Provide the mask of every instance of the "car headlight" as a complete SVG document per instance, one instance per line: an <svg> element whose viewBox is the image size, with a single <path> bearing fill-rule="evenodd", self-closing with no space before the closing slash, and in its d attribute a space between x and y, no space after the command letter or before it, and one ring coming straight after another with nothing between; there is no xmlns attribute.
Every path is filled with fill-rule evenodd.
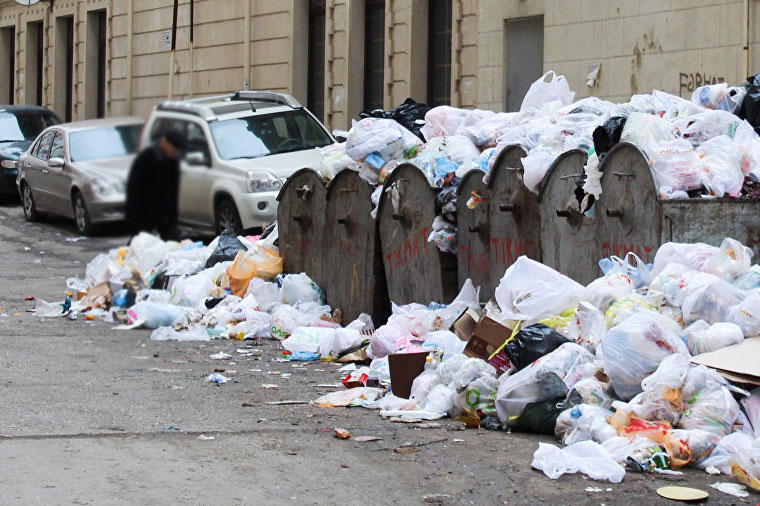
<svg viewBox="0 0 760 506"><path fill-rule="evenodd" d="M116 188L111 184L103 180L95 178L91 181L91 186L95 194L99 196L104 197L108 196L116 192Z"/></svg>
<svg viewBox="0 0 760 506"><path fill-rule="evenodd" d="M253 170L247 172L246 185L246 191L250 193L266 192L271 191L278 191L282 186L282 182L269 172L262 170Z"/></svg>
<svg viewBox="0 0 760 506"><path fill-rule="evenodd" d="M1 166L6 169L17 169L18 162L15 160L3 160L0 163Z"/></svg>

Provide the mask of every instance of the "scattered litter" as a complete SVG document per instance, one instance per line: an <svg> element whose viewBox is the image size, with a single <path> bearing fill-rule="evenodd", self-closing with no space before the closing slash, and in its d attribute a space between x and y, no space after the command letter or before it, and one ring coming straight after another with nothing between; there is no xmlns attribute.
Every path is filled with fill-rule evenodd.
<svg viewBox="0 0 760 506"><path fill-rule="evenodd" d="M665 486L657 489L657 494L664 498L682 501L698 501L706 499L710 496L707 492L697 489L687 487L673 486Z"/></svg>
<svg viewBox="0 0 760 506"><path fill-rule="evenodd" d="M220 351L220 352L209 356L210 359L215 360L228 360L232 358L232 356L224 351Z"/></svg>
<svg viewBox="0 0 760 506"><path fill-rule="evenodd" d="M297 405L310 404L310 401L287 400L286 400L282 401L275 401L265 402L265 405Z"/></svg>
<svg viewBox="0 0 760 506"><path fill-rule="evenodd" d="M223 384L231 380L227 377L219 373L211 373L206 379L207 382L212 382L218 384Z"/></svg>
<svg viewBox="0 0 760 506"><path fill-rule="evenodd" d="M382 438L374 436L355 436L351 438L353 439L351 440L358 442L370 442L382 440Z"/></svg>
<svg viewBox="0 0 760 506"><path fill-rule="evenodd" d="M346 430L341 428L335 428L334 431L335 436L340 439L348 439L352 437L350 433Z"/></svg>
<svg viewBox="0 0 760 506"><path fill-rule="evenodd" d="M746 491L746 487L745 485L729 482L717 482L709 485L710 487L718 490L727 494L740 498L748 497L749 493Z"/></svg>
<svg viewBox="0 0 760 506"><path fill-rule="evenodd" d="M602 489L598 487L590 487L590 486L583 489L587 492L602 492Z"/></svg>
<svg viewBox="0 0 760 506"><path fill-rule="evenodd" d="M215 440L215 437L213 436L207 436L203 434L202 434L198 436L197 439L206 441L207 440Z"/></svg>
<svg viewBox="0 0 760 506"><path fill-rule="evenodd" d="M720 470L713 466L707 466L705 469L706 472L710 475L718 475L722 474Z"/></svg>
<svg viewBox="0 0 760 506"><path fill-rule="evenodd" d="M165 425L161 426L161 428L162 431L180 431L180 428L176 426L170 425Z"/></svg>
<svg viewBox="0 0 760 506"><path fill-rule="evenodd" d="M64 240L67 242L71 243L75 243L83 240L87 240L89 238L85 236L80 236L78 237L68 237Z"/></svg>
<svg viewBox="0 0 760 506"><path fill-rule="evenodd" d="M258 387L261 389L279 389L279 386L275 384L262 384Z"/></svg>

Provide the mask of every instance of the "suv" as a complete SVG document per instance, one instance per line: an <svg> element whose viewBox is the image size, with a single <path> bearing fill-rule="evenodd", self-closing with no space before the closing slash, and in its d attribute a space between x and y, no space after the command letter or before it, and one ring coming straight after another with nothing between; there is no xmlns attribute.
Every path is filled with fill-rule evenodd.
<svg viewBox="0 0 760 506"><path fill-rule="evenodd" d="M160 138L167 129L176 128L185 134L188 144L187 153L181 164L179 216L181 222L195 228L214 229L217 234L226 228L239 234L244 230L263 227L276 220L278 192L287 178L297 170L305 167L318 168L321 157L317 149L336 142L325 126L291 96L272 92L240 91L233 94L189 100L162 102L155 107L147 121L141 141L143 147Z"/></svg>

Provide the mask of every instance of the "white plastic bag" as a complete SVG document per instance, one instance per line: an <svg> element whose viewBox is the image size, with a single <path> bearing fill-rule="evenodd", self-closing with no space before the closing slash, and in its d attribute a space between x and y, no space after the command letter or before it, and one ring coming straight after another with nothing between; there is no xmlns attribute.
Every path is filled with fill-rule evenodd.
<svg viewBox="0 0 760 506"><path fill-rule="evenodd" d="M143 326L147 328L156 328L164 326L172 326L186 321L185 315L180 308L172 304L167 304L145 301L137 303L127 311L128 320L131 325L138 321L144 321Z"/></svg>
<svg viewBox="0 0 760 506"><path fill-rule="evenodd" d="M701 177L703 164L691 144L683 138L655 143L651 143L648 152L649 160L657 185L670 187L674 191L689 191L702 187L702 181Z"/></svg>
<svg viewBox="0 0 760 506"><path fill-rule="evenodd" d="M686 343L692 355L707 353L732 345L741 343L744 339L744 335L741 328L736 323L722 322L718 322L710 325L703 320L697 320L684 330L682 336Z"/></svg>
<svg viewBox="0 0 760 506"><path fill-rule="evenodd" d="M88 263L85 272L85 281L92 286L108 281L112 275L121 270L121 266L113 260L106 254L101 253Z"/></svg>
<svg viewBox="0 0 760 506"><path fill-rule="evenodd" d="M630 278L626 275L621 273L611 273L591 282L584 290L580 298L592 304L602 312L606 311L613 302L620 300L633 295L634 293Z"/></svg>
<svg viewBox="0 0 760 506"><path fill-rule="evenodd" d="M599 406L585 404L581 404L567 409L560 413L557 419L555 429L555 436L561 440L563 444L570 445L577 442L591 439L591 426L600 421L606 423L606 419L614 414L610 410Z"/></svg>
<svg viewBox="0 0 760 506"><path fill-rule="evenodd" d="M747 296L738 304L729 308L727 314L726 319L730 322L737 324L740 328L744 336L751 337L760 335L760 289L756 289L747 293Z"/></svg>
<svg viewBox="0 0 760 506"><path fill-rule="evenodd" d="M367 160L375 169L379 169L388 161L404 158L405 153L422 144L420 139L394 120L382 118L365 118L353 124L346 142L346 154L355 161L365 161L369 155L374 154L379 156L381 160Z"/></svg>
<svg viewBox="0 0 760 506"><path fill-rule="evenodd" d="M564 106L571 104L576 94L571 91L564 75L558 75L553 71L549 71L531 85L523 99L520 109L521 112L531 108L540 109L544 104L555 101L559 101L563 107Z"/></svg>
<svg viewBox="0 0 760 506"><path fill-rule="evenodd" d="M450 135L454 135L464 120L471 112L470 110L456 108L449 106L440 106L430 109L425 116L425 125L421 127L420 131L429 143L433 138Z"/></svg>
<svg viewBox="0 0 760 506"><path fill-rule="evenodd" d="M652 151L650 146L656 145L662 142L675 140L676 136L673 130L674 128L672 124L656 115L637 112L633 112L628 118L621 134L620 142L630 142L635 144L646 151Z"/></svg>
<svg viewBox="0 0 760 506"><path fill-rule="evenodd" d="M452 160L458 164L462 164L467 161L468 161L474 164L480 159L480 151L473 142L470 137L463 135L453 135L445 138L444 150L447 156Z"/></svg>
<svg viewBox="0 0 760 506"><path fill-rule="evenodd" d="M125 259L125 265L133 267L145 277L150 270L160 264L166 254L173 248L168 244L156 236L145 232L141 232L131 239L128 252Z"/></svg>
<svg viewBox="0 0 760 506"><path fill-rule="evenodd" d="M336 329L321 327L297 327L292 331L291 335L282 341L282 346L287 350L293 352L300 352L319 353L323 342L327 342L326 341Z"/></svg>
<svg viewBox="0 0 760 506"><path fill-rule="evenodd" d="M523 176L523 181L526 187L532 192L538 194L542 182L547 172L560 153L553 150L549 150L539 147L529 152L526 157L521 159L524 171Z"/></svg>
<svg viewBox="0 0 760 506"><path fill-rule="evenodd" d="M700 319L704 320L711 324L726 321L729 309L742 301L745 296L743 292L729 283L712 275L704 274L703 278L709 277L714 278L692 289L688 290L681 307L684 322L688 324Z"/></svg>
<svg viewBox="0 0 760 506"><path fill-rule="evenodd" d="M171 340L182 341L209 341L211 338L205 328L200 325L195 325L186 330L177 331L173 327L167 326L156 328L151 334L150 339L154 341L167 341Z"/></svg>
<svg viewBox="0 0 760 506"><path fill-rule="evenodd" d="M456 394L456 390L450 386L442 384L437 384L429 392L424 407L424 411L443 414L446 413L454 407L454 395Z"/></svg>
<svg viewBox="0 0 760 506"><path fill-rule="evenodd" d="M733 197L739 197L744 181L744 175L742 171L742 154L737 145L727 135L720 135L703 142L697 149L697 153L702 159L703 164L701 178L704 185L711 193L718 197L726 195Z"/></svg>
<svg viewBox="0 0 760 506"><path fill-rule="evenodd" d="M298 274L289 274L284 276L280 292L282 302L291 305L301 302L311 302L319 304L324 304L324 295L322 291L310 277L304 273Z"/></svg>
<svg viewBox="0 0 760 506"><path fill-rule="evenodd" d="M525 256L521 256L507 270L495 291L495 298L505 318L515 320L536 320L557 315L569 308L576 307L585 287L543 264Z"/></svg>
<svg viewBox="0 0 760 506"><path fill-rule="evenodd" d="M385 357L389 354L396 352L396 340L411 339L413 336L406 327L389 323L380 327L374 332L367 350L367 355L373 359Z"/></svg>
<svg viewBox="0 0 760 506"><path fill-rule="evenodd" d="M621 482L625 474L625 469L615 460L607 449L593 441L581 441L561 449L553 445L545 443L539 443L539 448L535 451L531 467L543 471L546 476L552 479L556 479L567 473L572 474L578 472L588 475L592 479L609 481L615 483Z"/></svg>

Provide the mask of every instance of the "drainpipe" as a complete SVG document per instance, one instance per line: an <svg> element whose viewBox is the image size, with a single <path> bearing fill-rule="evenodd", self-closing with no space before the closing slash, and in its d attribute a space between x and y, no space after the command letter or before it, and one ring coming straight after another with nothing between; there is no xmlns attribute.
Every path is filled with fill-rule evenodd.
<svg viewBox="0 0 760 506"><path fill-rule="evenodd" d="M749 51L750 33L749 29L750 17L750 4L749 0L743 0L744 14L743 26L744 30L744 34L743 59L744 77L748 77L750 72L749 67Z"/></svg>
<svg viewBox="0 0 760 506"><path fill-rule="evenodd" d="M170 63L168 85L168 100L172 100L173 96L173 83L176 53L176 35L177 27L178 5L179 0L174 0L173 14L171 39L171 48Z"/></svg>
<svg viewBox="0 0 760 506"><path fill-rule="evenodd" d="M194 93L193 84L193 79L194 61L193 57L194 43L194 0L190 0L190 21L189 44L189 97L192 98Z"/></svg>
<svg viewBox="0 0 760 506"><path fill-rule="evenodd" d="M134 0L128 0L127 5L127 45L126 49L127 53L126 72L126 100L127 110L130 115L133 111L132 106L133 86L132 82L133 76L133 30Z"/></svg>
<svg viewBox="0 0 760 506"><path fill-rule="evenodd" d="M252 15L251 4L251 0L245 0L244 38L244 49L243 53L244 63L243 61L244 79L243 88L246 90L250 89L251 49L251 43L250 39L251 33L251 19Z"/></svg>

